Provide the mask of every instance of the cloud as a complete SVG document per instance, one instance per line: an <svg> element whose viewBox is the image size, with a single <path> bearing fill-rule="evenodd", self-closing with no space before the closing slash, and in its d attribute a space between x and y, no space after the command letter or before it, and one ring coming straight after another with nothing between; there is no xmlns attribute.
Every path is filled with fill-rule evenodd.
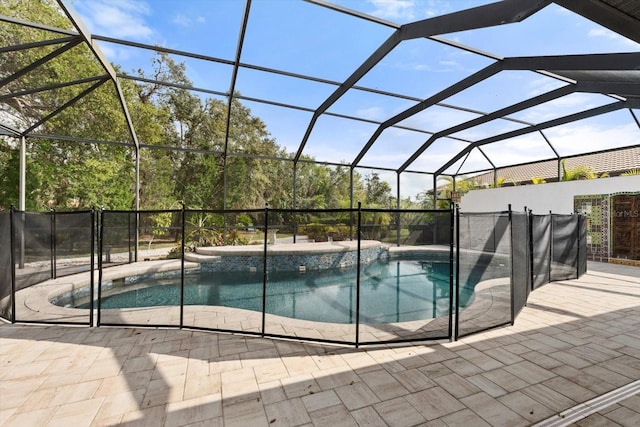
<svg viewBox="0 0 640 427"><path fill-rule="evenodd" d="M528 95L529 97L533 97L559 88L567 84L563 81L544 76L540 77L528 83L529 90Z"/></svg>
<svg viewBox="0 0 640 427"><path fill-rule="evenodd" d="M408 60L403 62L399 61L387 64L385 62L384 66L395 69L416 72L448 73L454 71L465 70L465 67L457 61L449 60L443 60L439 61L434 65L428 64L421 62Z"/></svg>
<svg viewBox="0 0 640 427"><path fill-rule="evenodd" d="M435 132L440 131L475 118L480 115L477 114L439 106L432 106L400 122L400 125Z"/></svg>
<svg viewBox="0 0 640 427"><path fill-rule="evenodd" d="M368 14L393 21L410 22L429 18L449 13L458 6L447 1L437 0L367 0L375 9Z"/></svg>
<svg viewBox="0 0 640 427"><path fill-rule="evenodd" d="M581 121L550 129L545 131L545 134L553 145L561 155L567 155L602 150L631 145L637 142L640 138L640 132L635 123L631 123L607 126L600 123L590 123L587 121Z"/></svg>
<svg viewBox="0 0 640 427"><path fill-rule="evenodd" d="M599 106L612 101L612 100L601 95L585 93L574 93L569 95L532 107L514 115L520 119L530 122L539 123Z"/></svg>
<svg viewBox="0 0 640 427"><path fill-rule="evenodd" d="M635 41L628 39L624 37L619 34L604 28L596 27L598 28L593 28L588 31L588 36L591 38L605 38L611 41L618 43L622 45L631 46L637 47L639 45Z"/></svg>
<svg viewBox="0 0 640 427"><path fill-rule="evenodd" d="M191 19L186 16L182 14L177 14L172 20L172 22L180 26L187 27L192 23Z"/></svg>
<svg viewBox="0 0 640 427"><path fill-rule="evenodd" d="M124 62L130 59L135 57L135 55L130 48L120 47L116 45L109 44L101 42L98 42L100 49L103 53L110 61L117 62Z"/></svg>
<svg viewBox="0 0 640 427"><path fill-rule="evenodd" d="M423 156L415 161L412 165L409 166L408 170L413 171L421 171L431 173L437 170L454 157L458 151L454 151L447 155L441 154L434 156ZM484 169L491 166L484 157L476 156L479 158L473 158L475 150L470 157L466 159L463 169L461 171L464 175L464 171ZM462 160L461 159L443 173L451 173L457 171ZM431 188L432 183L429 187Z"/></svg>
<svg viewBox="0 0 640 427"><path fill-rule="evenodd" d="M384 119L387 117L383 108L381 107L371 107L367 108L356 110L356 116L366 119L379 121Z"/></svg>
<svg viewBox="0 0 640 427"><path fill-rule="evenodd" d="M172 20L173 23L183 27L188 27L194 23L194 22L199 23L203 23L207 20L202 16L198 16L195 18L191 18L185 15L180 13L180 14L176 15Z"/></svg>
<svg viewBox="0 0 640 427"><path fill-rule="evenodd" d="M415 12L415 2L412 0L368 0L375 8L370 14L384 19L395 20L414 20L416 15Z"/></svg>
<svg viewBox="0 0 640 427"><path fill-rule="evenodd" d="M409 153L395 152L396 151L388 153L368 153L365 155L360 163L365 165L389 168L397 168L405 162L412 153L412 152Z"/></svg>
<svg viewBox="0 0 640 427"><path fill-rule="evenodd" d="M313 157L316 161L323 162L333 162L337 163L344 162L350 162L354 158L358 151L351 151L338 148L335 144L331 142L321 143L306 147L304 154ZM293 146L294 151L298 149L298 145Z"/></svg>
<svg viewBox="0 0 640 427"><path fill-rule="evenodd" d="M85 2L77 4L78 11L91 32L98 34L119 38L130 38L148 41L154 35L154 31L146 24L145 19L150 13L150 9L147 3L142 1L122 0L96 0L89 2Z"/></svg>

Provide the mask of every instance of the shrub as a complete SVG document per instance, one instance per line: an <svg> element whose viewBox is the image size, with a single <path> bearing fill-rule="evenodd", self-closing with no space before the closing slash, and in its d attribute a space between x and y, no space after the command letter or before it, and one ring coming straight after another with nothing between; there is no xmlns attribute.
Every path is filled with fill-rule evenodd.
<svg viewBox="0 0 640 427"><path fill-rule="evenodd" d="M304 226L299 227L299 232L307 235L311 239L317 242L323 242L328 241L328 237L332 237L333 240L340 241L349 239L349 226L342 224L331 225L316 223L311 223Z"/></svg>

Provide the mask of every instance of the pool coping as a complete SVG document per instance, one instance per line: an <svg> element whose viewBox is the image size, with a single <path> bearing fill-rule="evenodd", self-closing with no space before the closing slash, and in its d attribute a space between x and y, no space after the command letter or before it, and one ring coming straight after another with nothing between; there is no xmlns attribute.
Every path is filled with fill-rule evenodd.
<svg viewBox="0 0 640 427"><path fill-rule="evenodd" d="M343 252L354 251L358 249L358 241L352 241L315 242L293 243L282 243L267 245L266 250L267 255L288 255ZM195 253L204 256L254 256L261 255L264 251L264 245L230 245L226 246L197 247ZM383 249L389 249L389 244L374 240L360 240L360 249L367 249L379 247Z"/></svg>

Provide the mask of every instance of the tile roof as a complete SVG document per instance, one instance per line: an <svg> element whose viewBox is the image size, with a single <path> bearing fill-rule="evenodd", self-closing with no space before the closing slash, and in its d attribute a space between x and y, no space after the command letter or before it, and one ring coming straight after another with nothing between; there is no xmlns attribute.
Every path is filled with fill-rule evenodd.
<svg viewBox="0 0 640 427"><path fill-rule="evenodd" d="M618 175L632 169L640 168L640 146L608 152L591 154L568 158L566 160L566 167L569 169L582 165L591 167L595 173L599 175L605 172L612 176ZM558 175L558 162L554 160L515 166L506 167L496 169L496 175L505 179L505 183L525 183L530 182L533 177L542 177L549 181L557 181ZM493 184L493 171L476 176L474 179L479 186L487 186Z"/></svg>

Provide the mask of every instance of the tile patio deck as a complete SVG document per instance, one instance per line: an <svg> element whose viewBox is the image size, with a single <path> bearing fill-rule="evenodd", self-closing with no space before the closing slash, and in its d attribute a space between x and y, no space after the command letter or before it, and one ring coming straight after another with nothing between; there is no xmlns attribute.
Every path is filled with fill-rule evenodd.
<svg viewBox="0 0 640 427"><path fill-rule="evenodd" d="M626 385L631 391L583 413L584 418L570 421L579 426L612 425L640 426L640 268L589 264L589 273L578 280L551 283L533 292L514 326L493 330L457 341L359 349L185 330L19 325L0 324L0 425L12 426L191 425L216 426L342 426L373 425L410 426L557 425L566 425L559 413L570 419L568 410Z"/></svg>

